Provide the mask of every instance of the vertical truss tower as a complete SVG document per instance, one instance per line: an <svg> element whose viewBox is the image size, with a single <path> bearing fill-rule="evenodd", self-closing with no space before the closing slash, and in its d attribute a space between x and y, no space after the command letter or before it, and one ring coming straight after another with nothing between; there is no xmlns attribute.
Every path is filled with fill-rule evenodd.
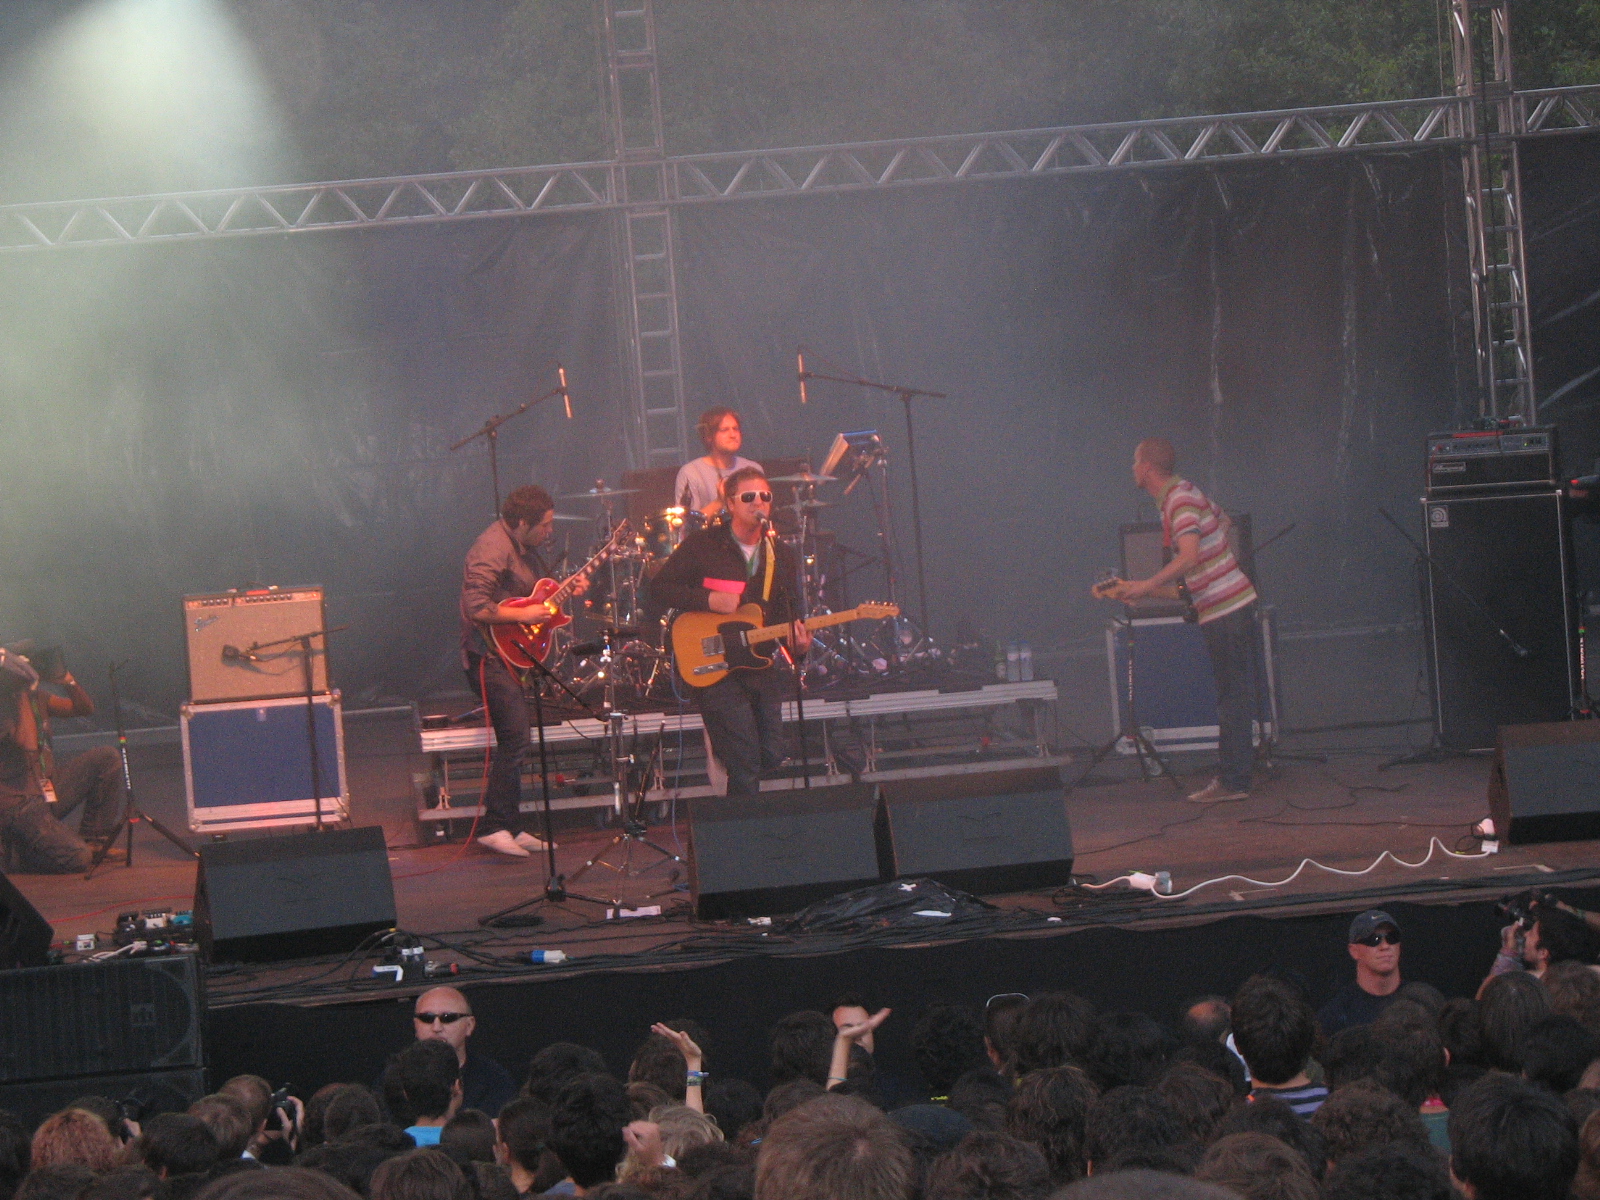
<svg viewBox="0 0 1600 1200"><path fill-rule="evenodd" d="M627 342L631 424L629 442L631 465L640 468L675 465L688 459L687 425L679 327L674 224L669 200L653 0L600 0L608 119L616 165L617 245L621 261L621 323Z"/></svg>
<svg viewBox="0 0 1600 1200"><path fill-rule="evenodd" d="M1526 277L1518 139L1520 110L1513 91L1510 0L1451 0L1451 29L1456 94L1469 101L1457 113L1463 128L1452 132L1463 138L1463 165L1480 414L1487 417L1520 417L1532 425L1537 416L1531 340L1530 304Z"/></svg>

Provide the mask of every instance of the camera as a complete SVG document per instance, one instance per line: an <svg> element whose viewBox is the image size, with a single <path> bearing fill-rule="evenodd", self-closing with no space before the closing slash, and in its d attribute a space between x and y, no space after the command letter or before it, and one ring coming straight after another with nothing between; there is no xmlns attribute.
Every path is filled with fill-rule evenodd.
<svg viewBox="0 0 1600 1200"><path fill-rule="evenodd" d="M282 1113L281 1125L286 1128L292 1128L295 1121L295 1111L290 1102L291 1085L285 1084L276 1090L271 1096L271 1113Z"/></svg>
<svg viewBox="0 0 1600 1200"><path fill-rule="evenodd" d="M1496 909L1504 917L1524 931L1531 929L1538 919L1540 908L1555 908L1559 901L1552 892L1530 889L1521 893L1506 897L1497 902Z"/></svg>

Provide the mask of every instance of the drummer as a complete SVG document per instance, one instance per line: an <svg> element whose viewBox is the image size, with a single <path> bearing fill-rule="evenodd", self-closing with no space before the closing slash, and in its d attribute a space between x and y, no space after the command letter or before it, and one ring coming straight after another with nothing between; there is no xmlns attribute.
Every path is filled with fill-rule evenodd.
<svg viewBox="0 0 1600 1200"><path fill-rule="evenodd" d="M677 473L673 491L673 502L710 518L721 513L725 507L720 492L722 481L738 470L748 467L762 469L762 465L737 454L742 445L742 432L739 414L729 407L714 407L704 411L697 424L697 431L708 453L683 465Z"/></svg>

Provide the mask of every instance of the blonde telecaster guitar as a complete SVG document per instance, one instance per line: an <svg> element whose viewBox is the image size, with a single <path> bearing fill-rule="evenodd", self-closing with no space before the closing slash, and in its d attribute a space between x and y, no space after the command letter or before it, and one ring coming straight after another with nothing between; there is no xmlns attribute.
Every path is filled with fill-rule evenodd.
<svg viewBox="0 0 1600 1200"><path fill-rule="evenodd" d="M671 641L678 672L684 681L694 687L707 687L727 677L732 670L759 670L771 665L772 655L758 653L756 646L789 638L792 629L788 623L761 627L763 615L760 605L748 604L729 614L710 612L686 612L677 617L671 629ZM898 605L868 602L843 612L820 615L808 619L803 623L808 632L857 620L887 619L900 615Z"/></svg>

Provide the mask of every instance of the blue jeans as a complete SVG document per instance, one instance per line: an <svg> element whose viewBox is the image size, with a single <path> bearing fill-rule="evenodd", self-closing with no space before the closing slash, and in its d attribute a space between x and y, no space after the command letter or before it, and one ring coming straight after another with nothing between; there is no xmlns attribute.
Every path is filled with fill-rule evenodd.
<svg viewBox="0 0 1600 1200"><path fill-rule="evenodd" d="M1218 705L1220 775L1225 788L1236 791L1248 791L1251 785L1254 757L1252 728L1255 706L1252 665L1255 633L1254 604L1200 625L1212 664Z"/></svg>
<svg viewBox="0 0 1600 1200"><path fill-rule="evenodd" d="M504 830L515 834L524 830L520 806L522 795L522 771L528 759L531 743L529 704L521 682L497 656L471 656L466 674L470 690L486 702L490 721L496 735L496 745L492 755L487 786L482 798L484 812L478 823L478 837Z"/></svg>
<svg viewBox="0 0 1600 1200"><path fill-rule="evenodd" d="M761 671L735 671L722 681L697 691L698 706L713 749L728 773L727 795L757 795L763 773L777 768L784 759L781 714L781 704L793 688L793 675L775 666Z"/></svg>

